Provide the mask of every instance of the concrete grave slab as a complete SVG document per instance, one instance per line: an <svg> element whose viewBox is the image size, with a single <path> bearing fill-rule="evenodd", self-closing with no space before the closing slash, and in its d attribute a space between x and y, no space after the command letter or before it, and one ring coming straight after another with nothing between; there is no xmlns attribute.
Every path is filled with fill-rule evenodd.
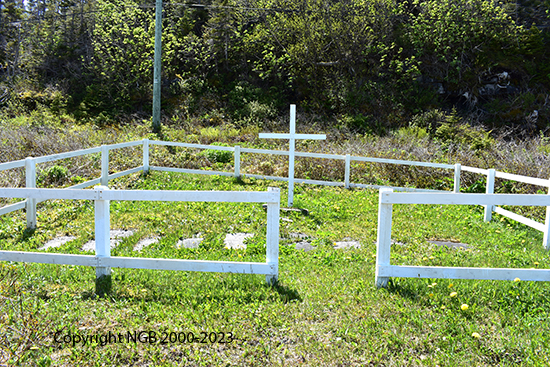
<svg viewBox="0 0 550 367"><path fill-rule="evenodd" d="M188 238L190 239L185 239L179 240L176 244L176 248L189 248L187 249L199 248L200 243L203 241L203 238Z"/></svg>
<svg viewBox="0 0 550 367"><path fill-rule="evenodd" d="M246 249L246 245L244 244L245 238L249 238L254 236L254 234L246 233L237 233L235 234L227 234L224 240L224 244L226 249Z"/></svg>
<svg viewBox="0 0 550 367"><path fill-rule="evenodd" d="M310 242L306 241L302 241L295 244L295 249L299 250L308 251L314 250L317 248L313 246L312 246Z"/></svg>
<svg viewBox="0 0 550 367"><path fill-rule="evenodd" d="M51 240L47 242L41 247L40 246L39 250L45 250L51 248L55 248L59 247L68 242L76 239L76 237L72 236L61 236L63 237L58 237Z"/></svg>
<svg viewBox="0 0 550 367"><path fill-rule="evenodd" d="M447 241L431 240L432 241L427 241L427 242L441 247L444 246L457 249L462 248L467 249L471 247L469 245L464 243Z"/></svg>
<svg viewBox="0 0 550 367"><path fill-rule="evenodd" d="M347 240L349 241L343 241L335 242L334 245L334 249L349 249L354 248L356 249L361 248L361 245L359 241L351 240Z"/></svg>
<svg viewBox="0 0 550 367"><path fill-rule="evenodd" d="M137 251L138 252L149 246L158 242L160 238L158 237L153 237L151 238L146 238L141 240L134 246L133 251Z"/></svg>
<svg viewBox="0 0 550 367"><path fill-rule="evenodd" d="M111 230L110 233L110 247L111 249L116 248L116 247L123 239L124 238L128 237L134 234L134 231L128 230ZM95 240L91 240L93 241L89 241L83 245L82 250L83 251L95 251Z"/></svg>

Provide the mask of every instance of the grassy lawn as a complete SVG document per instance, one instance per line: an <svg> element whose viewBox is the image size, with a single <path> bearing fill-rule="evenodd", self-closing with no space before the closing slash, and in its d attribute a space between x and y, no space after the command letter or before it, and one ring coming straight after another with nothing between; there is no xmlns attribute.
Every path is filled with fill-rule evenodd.
<svg viewBox="0 0 550 367"><path fill-rule="evenodd" d="M102 299L95 296L95 269L87 267L12 263L0 263L0 362L19 365L53 365L230 366L234 365L383 366L425 365L430 366L513 365L540 366L550 364L547 350L550 343L550 285L546 283L393 278L387 290L374 287L378 191L296 185L294 207L307 209L309 214L281 211L280 283L275 287L266 286L264 276L123 269L113 269L113 291ZM136 256L165 258L244 261L265 261L265 238L266 216L261 204L111 202L111 228L135 230L111 254L115 256ZM392 264L495 267L550 268L550 256L542 247L542 233L495 215L491 223L484 223L482 207L398 205L394 206ZM93 237L93 202L48 201L38 206L38 229L26 232L24 211L0 217L0 249L35 251L49 239L68 234L77 238L49 252L82 254L82 245ZM266 190L268 186L281 187L281 202L286 203L286 184L276 182L153 172L145 177L136 175L111 182L113 187L152 190ZM246 250L228 250L223 247L225 233L253 232ZM316 250L307 252L294 249L291 233L307 234ZM198 249L175 248L178 239L200 235L204 240ZM349 238L361 242L361 249L334 250L334 242ZM160 236L160 241L139 252L132 251L139 239ZM438 247L427 240L449 240L468 244L467 248ZM138 341L128 340L128 335L138 335ZM188 341L191 332L197 340Z"/></svg>

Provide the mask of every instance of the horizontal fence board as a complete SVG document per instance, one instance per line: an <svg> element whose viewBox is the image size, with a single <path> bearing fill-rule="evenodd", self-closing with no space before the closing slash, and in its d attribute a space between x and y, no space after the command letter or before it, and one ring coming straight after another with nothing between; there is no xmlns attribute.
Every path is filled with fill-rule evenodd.
<svg viewBox="0 0 550 367"><path fill-rule="evenodd" d="M264 149L246 148L241 148L241 153L247 153L266 154L289 156L289 151L273 150Z"/></svg>
<svg viewBox="0 0 550 367"><path fill-rule="evenodd" d="M334 186L344 186L344 182L339 182L323 181L319 180L301 179L296 179L295 177L294 182L297 183L302 183L315 185Z"/></svg>
<svg viewBox="0 0 550 367"><path fill-rule="evenodd" d="M0 251L0 260L5 261L22 262L43 263L47 264L68 265L93 266L97 266L97 259L95 256L87 255L76 255L52 253L25 252L19 251Z"/></svg>
<svg viewBox="0 0 550 367"><path fill-rule="evenodd" d="M227 147L221 146L209 145L190 143L171 142L163 141L156 141L152 140L148 142L150 145L173 146L190 148L205 149L215 150L230 151L234 151L234 147Z"/></svg>
<svg viewBox="0 0 550 367"><path fill-rule="evenodd" d="M22 202L21 202L4 206L5 207L0 208L0 216L17 210L24 209L26 206L26 202L24 201Z"/></svg>
<svg viewBox="0 0 550 367"><path fill-rule="evenodd" d="M153 171L159 171L170 172L181 173L198 174L209 175L230 176L234 176L234 172L211 171L207 170L188 169L178 168L166 167L154 166L150 166L149 169Z"/></svg>
<svg viewBox="0 0 550 367"><path fill-rule="evenodd" d="M111 200L134 201L174 201L205 202L245 202L268 203L279 203L279 192L253 191L185 191L169 190L165 191L143 190L84 190L62 189L33 189L21 188L17 189L7 188L0 188L0 197L21 198L52 199L85 200Z"/></svg>
<svg viewBox="0 0 550 367"><path fill-rule="evenodd" d="M295 152L295 156L300 157L318 158L323 159L328 159L345 160L345 155L326 154L320 153L313 153L299 152Z"/></svg>
<svg viewBox="0 0 550 367"><path fill-rule="evenodd" d="M382 203L393 204L435 204L458 205L500 205L533 206L550 206L550 195L522 194L480 194L458 193L400 193L384 192L380 194Z"/></svg>
<svg viewBox="0 0 550 367"><path fill-rule="evenodd" d="M523 281L550 281L550 269L529 269L507 268L482 268L460 267L436 267L414 266L384 265L379 265L379 277L397 277L420 278L460 279L498 280L508 280L513 281L516 277Z"/></svg>
<svg viewBox="0 0 550 367"><path fill-rule="evenodd" d="M25 160L16 160L18 161L14 161L3 163L0 164L0 171L16 168L25 167Z"/></svg>
<svg viewBox="0 0 550 367"><path fill-rule="evenodd" d="M498 214L499 214L514 220L518 222L543 232L545 231L545 225L536 221L530 219L502 208L498 207L494 207L494 211Z"/></svg>
<svg viewBox="0 0 550 367"><path fill-rule="evenodd" d="M138 146L142 146L143 144L143 140L138 140L140 141L136 141L121 143L106 145L107 149L111 150L124 148L129 147Z"/></svg>
<svg viewBox="0 0 550 367"><path fill-rule="evenodd" d="M444 164L438 163L422 162L414 161L400 160L381 158L362 157L354 156L350 156L351 161L369 162L374 163L384 163L406 165L419 166L435 168L454 169L454 165Z"/></svg>
<svg viewBox="0 0 550 367"><path fill-rule="evenodd" d="M390 188L394 190L396 192L430 192L439 193L443 192L441 190L425 189L419 189L407 187L396 187L381 185L360 184L354 183L350 183L350 187L355 188L379 189L382 188Z"/></svg>
<svg viewBox="0 0 550 367"><path fill-rule="evenodd" d="M101 182L101 178L98 178L81 183L80 183L66 188L69 189L80 189L95 185L97 185Z"/></svg>
<svg viewBox="0 0 550 367"><path fill-rule="evenodd" d="M276 264L245 262L215 261L192 260L170 259L143 258L121 257L111 257L109 258L98 258L98 266L103 266L125 268L184 271L217 272L222 272L248 274L263 274L276 275Z"/></svg>
<svg viewBox="0 0 550 367"><path fill-rule="evenodd" d="M242 174L243 177L252 178L269 180L278 181L288 181L288 178L284 177L274 176L269 176L253 174Z"/></svg>
<svg viewBox="0 0 550 367"><path fill-rule="evenodd" d="M488 175L489 170L485 169L478 168L466 166L461 166L461 170L464 171L481 174L486 175Z"/></svg>
<svg viewBox="0 0 550 367"><path fill-rule="evenodd" d="M550 187L550 180L519 175L496 171L495 173L495 177L510 180L521 182L534 185L546 187Z"/></svg>
<svg viewBox="0 0 550 367"><path fill-rule="evenodd" d="M35 163L41 163L53 161L70 158L90 154L97 153L101 152L101 147L94 147L96 148L91 148L63 153L61 153L34 158Z"/></svg>
<svg viewBox="0 0 550 367"><path fill-rule="evenodd" d="M326 139L326 135L322 134L315 135L311 134L292 134L293 139L298 140L322 140ZM289 140L290 138L290 134L286 133L259 133L259 138L262 139L285 139Z"/></svg>
<svg viewBox="0 0 550 367"><path fill-rule="evenodd" d="M139 166L139 167L134 168L119 172L112 174L109 175L108 178L110 180L125 176L130 174L140 172L143 170L143 166Z"/></svg>

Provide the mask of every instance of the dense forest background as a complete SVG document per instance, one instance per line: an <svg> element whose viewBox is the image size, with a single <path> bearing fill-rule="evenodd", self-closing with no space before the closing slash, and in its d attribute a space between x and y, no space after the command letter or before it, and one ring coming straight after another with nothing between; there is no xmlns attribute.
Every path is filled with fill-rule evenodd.
<svg viewBox="0 0 550 367"><path fill-rule="evenodd" d="M298 103L303 110L331 119L357 132L378 133L411 124L430 129L438 120L456 117L473 125L478 124L491 129L507 129L522 137L547 131L550 120L550 0L496 1L480 0L198 0L194 3L164 2L163 18L162 93L163 120L175 123L191 117L198 117L213 124L229 121L236 126L255 124L288 112L288 103ZM135 119L147 119L151 116L155 3L151 0L0 0L0 103L5 113L13 115L46 109L69 121L88 122L104 125Z"/></svg>

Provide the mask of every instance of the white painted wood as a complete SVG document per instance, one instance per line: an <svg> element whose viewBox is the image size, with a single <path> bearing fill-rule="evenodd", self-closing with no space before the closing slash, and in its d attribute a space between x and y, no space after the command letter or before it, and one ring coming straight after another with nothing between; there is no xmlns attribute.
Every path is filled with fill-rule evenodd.
<svg viewBox="0 0 550 367"><path fill-rule="evenodd" d="M101 151L101 147L96 147L68 152L67 152L44 156L39 157L35 158L35 163L42 163L60 160L94 153L97 153Z"/></svg>
<svg viewBox="0 0 550 367"><path fill-rule="evenodd" d="M454 193L458 193L460 192L461 168L461 164L457 163L454 167L454 184L453 191Z"/></svg>
<svg viewBox="0 0 550 367"><path fill-rule="evenodd" d="M345 160L345 155L327 154L318 153L300 152L296 151L295 154L296 157L306 157L310 158L327 159L341 160Z"/></svg>
<svg viewBox="0 0 550 367"><path fill-rule="evenodd" d="M109 150L113 150L118 149L130 147L142 145L144 141L140 140L136 140L138 141L133 141L129 142L107 145L107 147Z"/></svg>
<svg viewBox="0 0 550 367"><path fill-rule="evenodd" d="M33 158L29 157L25 159L25 162L26 188L36 188L36 164ZM36 198L27 198L26 203L26 214L27 228L32 229L36 228L37 223L36 202Z"/></svg>
<svg viewBox="0 0 550 367"><path fill-rule="evenodd" d="M21 202L4 206L5 207L0 208L0 216L18 210L26 208L26 201L22 201L24 202Z"/></svg>
<svg viewBox="0 0 550 367"><path fill-rule="evenodd" d="M550 206L547 206L546 209L545 222L543 230L542 230L544 234L543 239L543 246L546 250L550 250ZM549 187L548 194L549 196L550 194L550 189Z"/></svg>
<svg viewBox="0 0 550 367"><path fill-rule="evenodd" d="M149 139L143 139L143 171L144 173L148 173L149 171L149 160L150 150L149 143Z"/></svg>
<svg viewBox="0 0 550 367"><path fill-rule="evenodd" d="M169 259L145 258L121 257L99 258L92 255L76 255L52 253L25 252L17 251L0 251L0 261L24 262L63 265L72 265L98 267L110 267L161 270L186 271L217 272L223 272L247 274L263 274L276 275L276 268L274 264L246 262L212 261Z"/></svg>
<svg viewBox="0 0 550 367"><path fill-rule="evenodd" d="M81 189L99 184L101 180L102 179L98 178L96 179L90 180L85 182L70 186L65 189Z"/></svg>
<svg viewBox="0 0 550 367"><path fill-rule="evenodd" d="M241 152L244 153L251 153L264 154L279 155L288 156L290 152L286 151L274 150L261 149L245 148L241 148Z"/></svg>
<svg viewBox="0 0 550 367"><path fill-rule="evenodd" d="M288 181L288 178L284 177L275 176L271 176L252 174L242 174L243 177L260 179L278 181Z"/></svg>
<svg viewBox="0 0 550 367"><path fill-rule="evenodd" d="M99 200L95 200L95 251L96 257L101 258L110 257L110 201L103 198L107 195L103 195L110 190L105 186L96 186L93 190L97 192ZM96 266L96 278L110 275L111 273L110 267L106 266Z"/></svg>
<svg viewBox="0 0 550 367"><path fill-rule="evenodd" d="M511 180L525 183L540 186L546 187L550 187L550 181L547 179L536 178L513 174L502 172L496 171L496 177L508 180Z"/></svg>
<svg viewBox="0 0 550 367"><path fill-rule="evenodd" d="M260 133L258 138L273 139L289 139L289 157L288 180L288 207L292 207L293 203L294 177L295 153L295 143L296 139L322 140L326 139L326 134L296 134L296 105L290 105L290 134L266 133Z"/></svg>
<svg viewBox="0 0 550 367"><path fill-rule="evenodd" d="M383 188L380 191L379 201L378 222L377 245L375 276L375 283L378 288L386 287L390 278L380 271L380 267L390 265L391 232L392 222L392 204L384 203L382 201L383 193L392 193L393 189Z"/></svg>
<svg viewBox="0 0 550 367"><path fill-rule="evenodd" d="M16 160L18 161L13 161L4 163L0 163L0 171L17 168L25 167L25 160Z"/></svg>
<svg viewBox="0 0 550 367"><path fill-rule="evenodd" d="M208 202L231 202L276 203L279 199L279 194L271 192L239 191L188 191L168 190L164 191L148 190L106 190L96 189L92 190L70 189L48 189L36 188L32 189L22 188L0 188L0 197L15 198L56 199L81 200L109 200L132 201L180 201L193 202L197 201Z"/></svg>
<svg viewBox="0 0 550 367"><path fill-rule="evenodd" d="M504 209L497 206L497 207L494 208L495 213L499 214L514 220L528 226L536 229L540 231L544 232L545 228L545 225L525 217Z"/></svg>
<svg viewBox="0 0 550 367"><path fill-rule="evenodd" d="M350 187L350 177L351 161L351 157L348 153L345 157L345 166L344 183L344 187L347 189L351 188Z"/></svg>
<svg viewBox="0 0 550 367"><path fill-rule="evenodd" d="M19 251L0 251L0 261L26 262L62 265L97 266L97 259L95 256L85 255L76 255L53 253L25 252Z"/></svg>
<svg viewBox="0 0 550 367"><path fill-rule="evenodd" d="M467 166L463 166L462 165L461 170L464 171L481 174L484 175L488 175L488 171L487 169L483 169L472 167Z"/></svg>
<svg viewBox="0 0 550 367"><path fill-rule="evenodd" d="M108 175L108 180L112 180L116 178L122 177L130 174L139 172L143 171L143 166L139 166L139 167L134 168L123 171Z"/></svg>
<svg viewBox="0 0 550 367"><path fill-rule="evenodd" d="M411 266L386 265L380 267L380 272L383 276L392 277L425 278L456 279L502 280L513 281L516 277L523 281L550 281L550 269L529 269L507 268L480 268L458 267L443 267Z"/></svg>
<svg viewBox="0 0 550 367"><path fill-rule="evenodd" d="M550 205L550 195L524 194L483 194L461 193L449 193L441 192L427 193L420 192L408 193L381 193L383 203L402 204L434 204L457 205L502 205L525 206L546 206Z"/></svg>
<svg viewBox="0 0 550 367"><path fill-rule="evenodd" d="M204 149L216 150L227 151L233 151L233 147L228 147L212 145L197 144L191 143L170 142L166 141L159 141L151 140L148 142L152 145L171 146L191 148Z"/></svg>
<svg viewBox="0 0 550 367"><path fill-rule="evenodd" d="M108 186L109 178L109 148L106 146L102 146L101 149L101 185L104 186Z"/></svg>
<svg viewBox="0 0 550 367"><path fill-rule="evenodd" d="M421 166L426 167L439 168L450 169L454 169L454 165L437 163L423 162L411 161L390 159L365 157L351 156L351 161L356 161L376 163L384 163L406 165Z"/></svg>
<svg viewBox="0 0 550 367"><path fill-rule="evenodd" d="M277 282L278 278L279 248L279 224L280 202L267 204L267 222L266 245L266 262L273 267L274 273L266 276L266 281L268 284L273 285ZM269 193L275 193L280 199L280 189L271 187L267 189Z"/></svg>
<svg viewBox="0 0 550 367"><path fill-rule="evenodd" d="M486 192L486 194L493 194L494 192L495 176L495 170L493 169L489 169L487 177ZM488 222L491 221L492 217L492 213L494 210L494 205L485 205L484 212L484 221Z"/></svg>
<svg viewBox="0 0 550 367"><path fill-rule="evenodd" d="M301 179L295 179L293 180L297 183L302 183L315 185L332 186L338 187L339 186L344 186L344 183L342 182L323 181L319 180Z"/></svg>
<svg viewBox="0 0 550 367"><path fill-rule="evenodd" d="M187 169L167 167L154 166L150 166L150 170L153 171L159 171L168 172L183 173L196 174L209 175L230 176L234 176L234 173L230 172L215 171L207 170Z"/></svg>
<svg viewBox="0 0 550 367"><path fill-rule="evenodd" d="M240 154L240 146L235 146L234 151L234 176L235 178L239 178L240 176L240 159L241 161Z"/></svg>

